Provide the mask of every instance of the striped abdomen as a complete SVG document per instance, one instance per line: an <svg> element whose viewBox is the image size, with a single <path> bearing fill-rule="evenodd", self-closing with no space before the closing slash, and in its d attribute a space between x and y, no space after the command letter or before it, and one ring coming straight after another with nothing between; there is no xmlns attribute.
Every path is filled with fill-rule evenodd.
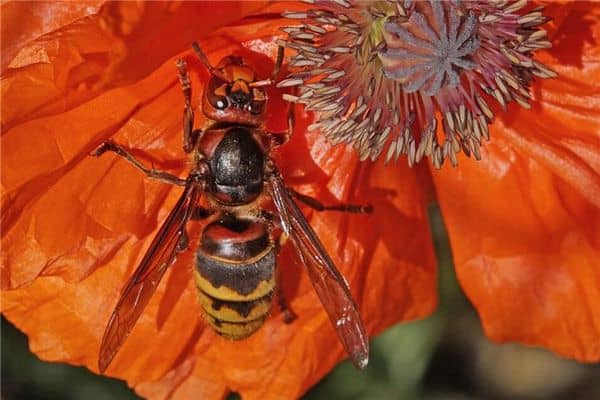
<svg viewBox="0 0 600 400"><path fill-rule="evenodd" d="M200 244L196 258L195 280L199 293L200 302L205 314L207 322L221 335L231 339L242 339L254 333L264 322L270 310L272 297L276 282L275 267L276 253L265 225L257 220L238 218L232 215L223 215L220 219L206 226L202 233Z"/></svg>

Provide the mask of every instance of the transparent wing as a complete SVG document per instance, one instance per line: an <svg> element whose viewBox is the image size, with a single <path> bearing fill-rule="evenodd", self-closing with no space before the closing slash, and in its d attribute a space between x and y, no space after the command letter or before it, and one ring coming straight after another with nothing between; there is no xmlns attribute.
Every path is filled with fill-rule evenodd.
<svg viewBox="0 0 600 400"><path fill-rule="evenodd" d="M142 261L125 287L108 323L102 340L99 357L99 368L102 373L108 366L127 337L155 291L166 270L175 260L178 245L184 232L185 226L202 191L200 185L193 183L186 185L184 192L154 238Z"/></svg>
<svg viewBox="0 0 600 400"><path fill-rule="evenodd" d="M306 267L314 287L345 349L356 366L362 369L368 364L369 344L359 313L349 290L347 282L336 268L321 242L298 207L286 188L279 174L268 179L271 185L273 199L279 214L284 232L290 237L297 250L302 261Z"/></svg>

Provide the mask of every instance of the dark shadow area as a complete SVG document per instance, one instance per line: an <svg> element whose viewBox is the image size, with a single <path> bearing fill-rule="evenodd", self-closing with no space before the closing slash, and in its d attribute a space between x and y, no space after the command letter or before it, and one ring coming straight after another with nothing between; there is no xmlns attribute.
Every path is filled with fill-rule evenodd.
<svg viewBox="0 0 600 400"><path fill-rule="evenodd" d="M583 51L585 46L596 46L592 31L593 23L592 17L589 13L589 8L594 7L593 1L575 1L569 14L562 22L559 29L552 38L552 49L549 50L553 56L557 58L560 64L573 66L580 69L583 65ZM567 7L567 5L554 5L554 7Z"/></svg>

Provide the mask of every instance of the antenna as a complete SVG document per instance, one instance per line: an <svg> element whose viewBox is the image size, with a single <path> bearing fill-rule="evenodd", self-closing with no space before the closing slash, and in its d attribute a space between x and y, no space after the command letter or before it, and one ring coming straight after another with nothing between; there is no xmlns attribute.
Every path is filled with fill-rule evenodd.
<svg viewBox="0 0 600 400"><path fill-rule="evenodd" d="M283 62L284 54L284 47L280 46L278 48L277 56L272 73L270 78L258 81L253 82L249 84L249 87L254 88L268 86L274 84Z"/></svg>
<svg viewBox="0 0 600 400"><path fill-rule="evenodd" d="M198 57L206 67L210 73L225 81L227 81L227 80L221 71L213 67L205 54L197 42L193 42L192 47Z"/></svg>

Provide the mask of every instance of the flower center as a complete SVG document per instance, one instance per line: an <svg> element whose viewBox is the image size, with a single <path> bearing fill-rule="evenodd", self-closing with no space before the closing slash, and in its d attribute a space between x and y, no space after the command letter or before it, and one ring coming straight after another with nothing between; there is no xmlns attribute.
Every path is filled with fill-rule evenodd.
<svg viewBox="0 0 600 400"><path fill-rule="evenodd" d="M289 63L292 72L279 86L296 86L298 91L293 95L285 95L286 100L305 104L308 110L319 112L311 129L318 129L334 143L352 143L362 159L374 160L384 153L386 162L407 154L409 166L428 156L437 168L447 159L456 166L459 151L479 159L481 142L489 139L489 124L495 116L487 102L494 98L504 109L509 100L529 109L529 86L534 76L545 78L555 76L554 72L532 58L536 50L550 47L545 30L539 28L547 19L540 8L531 8L526 0L482 1L419 1L405 0L368 2L340 0L325 1L311 0L314 5L305 12L285 13L286 17L301 21L301 24L284 28L289 37L282 44L297 51Z"/></svg>

